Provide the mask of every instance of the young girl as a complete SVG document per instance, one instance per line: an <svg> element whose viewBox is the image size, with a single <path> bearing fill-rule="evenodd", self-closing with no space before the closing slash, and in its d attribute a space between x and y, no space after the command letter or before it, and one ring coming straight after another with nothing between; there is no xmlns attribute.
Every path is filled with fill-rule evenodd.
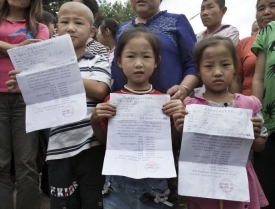
<svg viewBox="0 0 275 209"><path fill-rule="evenodd" d="M259 124L262 120L261 107L260 101L254 96L246 96L239 94L232 94L228 91L228 87L233 77L236 67L237 60L236 55L236 50L231 40L228 38L217 36L212 36L201 41L196 44L193 52L194 60L198 69L198 73L204 83L206 90L204 94L200 95L195 95L194 98L187 97L184 101L184 105L195 104L199 104L220 107L230 107L252 109L255 117L251 119L253 123L255 137L251 149L257 152L264 150L266 135L266 129L262 128L259 135ZM190 209L242 209L246 208L251 209L259 209L269 204L266 199L250 161L248 160L246 167L247 171L249 186L250 198L250 202L222 201L213 199L190 197ZM184 122L184 118L179 114L175 114L173 118L176 127L178 131L182 130L182 126Z"/></svg>
<svg viewBox="0 0 275 209"><path fill-rule="evenodd" d="M153 88L149 81L155 69L158 65L160 60L160 43L157 37L147 29L142 27L137 28L131 29L121 35L117 45L116 61L123 71L127 78L127 82L123 89L114 93L123 94L134 94L138 95L149 94L162 94ZM156 179L152 178L138 179L133 179L122 176L106 176L106 183L104 187L104 192L107 192L106 196L103 200L103 204L104 208L130 209L137 208L147 209L152 208L171 208L162 203L154 202L154 198L160 201L166 199L169 192L166 179ZM107 119L115 115L116 113L116 107L108 102L109 96L105 99L106 103L98 104L91 118L91 124L95 134L101 143L105 144L107 136ZM184 108L180 100L171 100L163 106L163 112L168 115L172 116L176 112L183 114ZM151 198L145 195L153 191L157 193L156 197ZM178 134L172 131L172 134Z"/></svg>
<svg viewBox="0 0 275 209"><path fill-rule="evenodd" d="M13 208L13 186L10 179L10 172L12 149L14 153L17 186L16 209L35 209L39 208L39 198L38 181L36 159L38 148L38 136L36 132L26 134L25 129L25 104L21 94L13 93L8 93L8 89L4 82L9 80L8 72L14 69L10 59L7 54L7 50L16 47L40 41L49 38L49 32L46 26L37 22L41 19L42 9L42 0L23 0L19 1L13 0L2 0L0 6L0 134L0 208Z"/></svg>
<svg viewBox="0 0 275 209"><path fill-rule="evenodd" d="M108 59L111 67L111 64L114 58L115 42L115 38L117 30L119 24L115 19L111 18L105 18L101 23L98 29L97 38L98 42L106 46L110 49L108 56Z"/></svg>

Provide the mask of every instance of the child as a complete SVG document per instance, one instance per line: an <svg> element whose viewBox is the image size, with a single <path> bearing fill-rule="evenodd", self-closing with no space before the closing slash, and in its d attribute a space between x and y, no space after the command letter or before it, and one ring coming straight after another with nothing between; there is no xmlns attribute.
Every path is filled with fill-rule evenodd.
<svg viewBox="0 0 275 209"><path fill-rule="evenodd" d="M48 27L49 31L50 38L52 38L55 34L55 25L56 21L55 18L52 13L51 13L47 11L43 11L42 16L42 18L41 23L45 24Z"/></svg>
<svg viewBox="0 0 275 209"><path fill-rule="evenodd" d="M208 36L214 35L218 35L231 38L235 46L236 46L239 41L239 31L234 27L230 25L226 24L222 24L222 19L227 10L227 8L225 5L225 0L203 0L201 5L201 9L200 16L203 24L206 28L206 30L201 32L196 35L197 37L197 41L199 41Z"/></svg>
<svg viewBox="0 0 275 209"><path fill-rule="evenodd" d="M118 64L122 69L127 78L127 82L123 89L114 93L123 94L134 94L138 95L147 94L162 94L153 88L149 80L151 77L160 60L160 44L158 38L154 34L144 27L138 27L124 32L119 39L117 46L116 60ZM171 208L162 203L157 203L152 200L148 201L145 194L154 191L160 195L159 200L165 200L170 191L167 188L167 179L161 179L148 178L142 179L133 179L122 176L106 176L106 183L104 187L104 192L109 191L109 192L103 200L103 204L104 208L130 209L137 208L147 209L152 208ZM106 143L107 135L107 119L115 115L116 113L116 107L108 102L109 96L105 99L106 103L98 104L91 118L91 124L95 134L101 143ZM172 100L165 104L163 108L164 113L168 115L172 115L176 112L183 112L184 108L180 100ZM147 203L146 203L142 200L147 200Z"/></svg>
<svg viewBox="0 0 275 209"><path fill-rule="evenodd" d="M255 136L251 149L257 152L263 151L265 144L266 132L265 128L262 128L260 137L258 131L262 116L261 111L261 103L255 96L246 96L239 94L232 95L228 90L228 87L233 77L236 67L237 60L235 47L229 38L217 36L212 36L201 41L196 44L193 52L194 60L198 69L198 73L202 80L206 88L206 92L202 95L197 95L193 98L187 97L184 101L184 105L195 104L199 104L220 107L230 107L252 109L253 111L253 115L257 117L251 119L253 123ZM248 160L246 167L247 171L249 185L250 199L250 203L243 202L229 201L224 200L222 209L242 209L247 208L260 209L268 204L253 168L251 162ZM190 209L220 209L220 201L215 199L200 198L194 197L190 197ZM176 114L174 116L174 121L176 128L180 131L184 122L182 115Z"/></svg>
<svg viewBox="0 0 275 209"><path fill-rule="evenodd" d="M98 101L103 100L110 90L110 71L109 64L106 58L86 52L85 48L86 42L89 37L92 30L93 22L93 15L89 8L83 4L76 2L67 2L61 6L58 15L58 22L57 29L59 35L69 34L72 40L80 69L87 97L87 115L85 119L75 123L52 128L51 129L46 159L48 164L51 206L52 209L58 208L79 209L102 208L102 197L101 192L104 182L104 178L101 174L103 163L105 149L93 135L89 119ZM14 88L14 83L10 85L10 90Z"/></svg>
<svg viewBox="0 0 275 209"><path fill-rule="evenodd" d="M8 71L15 69L7 53L8 49L41 41L49 38L49 32L45 25L38 23L41 17L42 11L42 0L23 0L19 1L1 0L0 3L0 145L0 209L6 209L14 208L14 202L16 202L16 209L39 209L39 194L37 168L36 159L38 148L38 133L37 131L26 134L25 129L25 104L21 94L8 93L8 89L4 82L9 80ZM16 174L17 190L16 201L13 200L13 191L14 187L10 178L10 174L12 150L13 149Z"/></svg>
<svg viewBox="0 0 275 209"><path fill-rule="evenodd" d="M86 43L86 50L90 52L95 55L102 55L108 58L108 51L106 47L94 39L95 33L95 29L93 26L93 31L90 36ZM92 12L94 16L94 17L95 22L98 16L98 8L99 10L98 4L96 0L72 0L70 1L82 3L88 7Z"/></svg>
<svg viewBox="0 0 275 209"><path fill-rule="evenodd" d="M107 18L103 20L99 26L98 30L97 37L98 42L108 47L110 50L108 54L108 58L110 66L114 58L115 42L115 38L117 30L119 24L115 19L111 18Z"/></svg>

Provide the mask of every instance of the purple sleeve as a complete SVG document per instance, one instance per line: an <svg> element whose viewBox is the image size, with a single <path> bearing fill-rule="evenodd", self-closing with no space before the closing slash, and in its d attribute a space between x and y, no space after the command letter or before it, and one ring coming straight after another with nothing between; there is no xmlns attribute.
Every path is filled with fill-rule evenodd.
<svg viewBox="0 0 275 209"><path fill-rule="evenodd" d="M180 15L178 20L177 23L177 29L179 36L179 47L181 55L183 75L184 78L187 75L197 75L195 68L195 65L191 55L192 53L193 48L196 42L196 37L194 33L193 29L190 24L185 15Z"/></svg>

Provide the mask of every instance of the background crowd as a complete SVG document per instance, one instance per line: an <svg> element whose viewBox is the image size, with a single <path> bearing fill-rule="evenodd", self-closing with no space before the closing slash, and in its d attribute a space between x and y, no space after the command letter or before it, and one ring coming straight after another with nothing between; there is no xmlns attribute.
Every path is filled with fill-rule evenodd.
<svg viewBox="0 0 275 209"><path fill-rule="evenodd" d="M103 104L110 92L131 93L137 94L150 93L155 94L166 93L171 95L171 100L163 110L165 114L176 116L180 113L184 114L182 102L187 105L189 96L195 92L196 96L208 97L210 88L200 65L209 46L222 44L231 54L232 64L232 76L228 75L229 82L226 91L225 100L235 99L235 95L256 96L263 111L255 110L255 121L261 123L255 143L260 142L253 147L250 158L254 166L249 162L246 166L249 178L250 194L253 200L249 203L237 204L230 202L224 204L222 208L260 208L271 209L275 208L275 99L274 87L275 71L273 58L275 38L275 0L257 0L255 7L255 22L251 22L251 36L239 41L239 32L237 28L222 21L227 9L225 0L202 0L200 11L201 20L206 29L196 35L185 15L169 13L160 9L161 0L130 0L131 6L136 15L133 19L120 23L111 17L101 20L97 28L93 25L100 13L97 0L72 0L65 3L60 7L57 18L48 11L43 10L42 0L0 0L0 209L12 209L14 202L13 197L14 181L17 182L16 209L39 209L39 200L38 173L43 173L42 177L41 188L44 193L50 196L51 208L68 208L72 209L89 208L170 208L158 203L146 205L140 198L123 202L124 195L108 184L130 186L136 190L145 191L147 186L159 188L160 194L175 204L173 208L179 208L177 190L177 179L146 179L142 182L127 178L104 177L101 174L105 150L107 124L99 121L115 114L115 107ZM38 42L67 33L71 35L79 65L87 97L87 115L85 119L77 123L29 133L25 133L25 104L15 79L16 72L6 51L10 49ZM136 85L127 72L129 64L124 57L125 50L135 49L138 55L139 47L150 48L153 53L147 56L155 59L146 66L153 71L142 85ZM176 168L181 142L181 134L175 121L172 144ZM191 198L190 208L221 208L219 204L213 201ZM209 102L210 106L220 106ZM15 180L11 181L11 176L15 176ZM101 195L104 190L107 197ZM169 187L170 194L166 192ZM118 201L124 206L119 206ZM200 50L202 54L196 54Z"/></svg>

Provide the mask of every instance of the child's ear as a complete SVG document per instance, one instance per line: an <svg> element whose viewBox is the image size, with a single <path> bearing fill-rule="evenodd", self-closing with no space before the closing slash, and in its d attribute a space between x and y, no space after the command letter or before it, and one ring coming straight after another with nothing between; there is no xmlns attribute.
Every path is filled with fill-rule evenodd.
<svg viewBox="0 0 275 209"><path fill-rule="evenodd" d="M110 30L107 28L106 27L105 34L107 37L110 33Z"/></svg>
<svg viewBox="0 0 275 209"><path fill-rule="evenodd" d="M155 68L160 64L161 60L161 56L160 55L158 60L157 60L155 64Z"/></svg>
<svg viewBox="0 0 275 209"><path fill-rule="evenodd" d="M93 38L96 32L96 30L94 26L91 26L90 36L88 37Z"/></svg>
<svg viewBox="0 0 275 209"><path fill-rule="evenodd" d="M122 67L121 62L121 58L119 58L118 57L117 64L121 69Z"/></svg>

